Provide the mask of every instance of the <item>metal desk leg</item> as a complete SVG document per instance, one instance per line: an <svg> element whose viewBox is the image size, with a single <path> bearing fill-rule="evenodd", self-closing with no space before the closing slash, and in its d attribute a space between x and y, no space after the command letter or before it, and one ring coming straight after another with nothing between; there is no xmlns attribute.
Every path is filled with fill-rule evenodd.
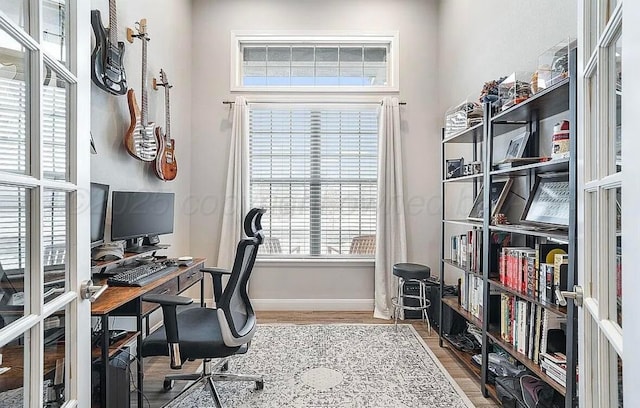
<svg viewBox="0 0 640 408"><path fill-rule="evenodd" d="M138 334L136 343L137 345L136 349L137 361L137 371L138 401L137 407L143 407L143 392L144 388L143 385L144 379L143 358L141 353L142 349L142 342L143 330L142 313L142 303L141 298L138 298L137 305L137 328Z"/></svg>
<svg viewBox="0 0 640 408"><path fill-rule="evenodd" d="M201 307L205 307L206 306L204 296L204 284L205 278L203 275L202 278L200 281L200 305Z"/></svg>
<svg viewBox="0 0 640 408"><path fill-rule="evenodd" d="M101 344L101 358L102 366L100 380L100 395L101 407L106 408L108 407L108 402L107 400L108 396L107 392L109 385L109 328L108 315L106 314L101 316L102 339Z"/></svg>

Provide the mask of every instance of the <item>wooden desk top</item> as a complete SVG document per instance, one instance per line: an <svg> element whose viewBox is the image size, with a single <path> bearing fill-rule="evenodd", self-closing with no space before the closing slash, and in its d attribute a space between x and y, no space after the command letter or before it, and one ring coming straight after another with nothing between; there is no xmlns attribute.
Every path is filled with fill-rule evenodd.
<svg viewBox="0 0 640 408"><path fill-rule="evenodd" d="M179 267L179 269L143 287L110 287L92 304L91 313L94 316L104 315L110 313L119 307L147 293L157 287L179 276L189 270L202 268L207 258L194 258L192 265ZM107 278L103 278L93 282L97 285L105 285Z"/></svg>

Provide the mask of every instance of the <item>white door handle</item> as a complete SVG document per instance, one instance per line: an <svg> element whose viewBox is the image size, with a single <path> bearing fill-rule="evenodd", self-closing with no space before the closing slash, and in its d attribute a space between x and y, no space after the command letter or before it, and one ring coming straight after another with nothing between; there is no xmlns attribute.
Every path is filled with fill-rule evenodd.
<svg viewBox="0 0 640 408"><path fill-rule="evenodd" d="M101 286L97 285L93 285L93 283L90 279L86 281L81 284L81 296L83 299L87 299L91 302L93 302L109 287L106 284Z"/></svg>
<svg viewBox="0 0 640 408"><path fill-rule="evenodd" d="M556 288L556 296L561 306L566 306L567 304L566 298L573 299L576 306L582 307L583 303L583 299L584 293L582 287L578 285L574 285L573 291L560 291L559 288Z"/></svg>

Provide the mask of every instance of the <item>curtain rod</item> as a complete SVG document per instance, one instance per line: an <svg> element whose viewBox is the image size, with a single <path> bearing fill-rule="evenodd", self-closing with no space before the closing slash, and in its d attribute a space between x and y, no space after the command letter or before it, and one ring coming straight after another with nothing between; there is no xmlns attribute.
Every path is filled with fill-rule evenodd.
<svg viewBox="0 0 640 408"><path fill-rule="evenodd" d="M235 101L222 101L222 104L227 105L231 105L235 104ZM272 103L270 104L277 103L286 103L288 104L292 102L275 102L271 101L273 102L251 102L254 103ZM399 102L399 105L407 105L407 103L405 102ZM366 102L345 102L348 103L368 103ZM346 103L344 102L330 102L332 103L336 103L340 104L341 103ZM378 104L382 105L382 101ZM321 103L323 102L318 102Z"/></svg>

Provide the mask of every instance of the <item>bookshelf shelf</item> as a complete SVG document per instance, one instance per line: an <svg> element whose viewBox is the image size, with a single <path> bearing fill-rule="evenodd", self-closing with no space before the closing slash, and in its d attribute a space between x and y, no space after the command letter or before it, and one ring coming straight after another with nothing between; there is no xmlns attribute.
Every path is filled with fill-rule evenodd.
<svg viewBox="0 0 640 408"><path fill-rule="evenodd" d="M536 313L522 313L523 308L519 307L518 323L524 325L541 324L536 315L543 309L545 316L561 322L566 335L566 373L577 372L577 312L574 308L560 307L549 301L544 301L503 284L493 273L502 265L502 272L509 280L514 279L521 285L525 279L531 288L532 277L546 276L546 291L550 290L548 282L555 288L573 287L577 277L575 261L577 246L577 214L576 201L577 179L576 148L577 100L577 51L572 49L568 58L570 77L501 112L493 112L490 104L485 104L483 123L448 137L442 137L441 220L440 293L444 293L444 282L457 279L463 301L478 317L461 307L457 297L444 297L441 301L442 308L446 305L468 322L482 328L482 366L478 368L465 353L450 347L465 366L475 365L475 374L479 377L483 394L499 400L494 386L489 384L488 355L492 343L501 347L527 367L531 372L565 397L564 408L574 408L577 400L577 384L574 376L568 375L566 388L544 373L541 367L500 338L500 328L489 323L500 317L504 321L513 318L507 305L526 305L530 312L535 304ZM568 182L569 205L565 227L551 228L518 224L529 195L540 176L550 176L554 173L566 175ZM530 132L524 150L531 156L545 156L551 149L551 134L545 119L569 120L570 157L493 170L490 164L502 159L494 155L507 151L515 130ZM446 179L446 160L451 157L483 163L482 174ZM466 209L459 209L447 201L451 197L459 197L461 188L472 197L478 197L479 191L484 191L483 199L469 204L472 214L485 214L482 220L457 219L464 216ZM491 215L496 202L501 204L501 211L512 224L492 225ZM548 259L553 246L568 253L568 264L561 258L558 264ZM511 180L510 189L511 194L503 196L496 188L496 181ZM525 335L530 345L540 348L541 336L532 340L530 332ZM525 191L523 200L513 200L513 194ZM558 273L550 272L555 265L563 265ZM460 155L471 150L473 157ZM545 325L544 333L554 327ZM500 303L492 296L499 293ZM509 247L509 251L502 251L502 246ZM440 313L440 328L444 324ZM446 341L441 336L440 347Z"/></svg>
<svg viewBox="0 0 640 408"><path fill-rule="evenodd" d="M495 170L490 172L491 175L528 176L532 170L538 173L569 172L569 158L564 159L557 159L515 167L504 169Z"/></svg>
<svg viewBox="0 0 640 408"><path fill-rule="evenodd" d="M480 174L476 174L458 177L451 178L443 180L442 181L443 183L460 182L469 182L478 180L478 179L483 177L483 173L478 173Z"/></svg>
<svg viewBox="0 0 640 408"><path fill-rule="evenodd" d="M472 270L466 267L467 266L462 266L460 263L453 261L450 259L442 259L442 262L465 272L469 274L471 274L475 275L479 277L482 277L482 273L477 271Z"/></svg>
<svg viewBox="0 0 640 408"><path fill-rule="evenodd" d="M481 123L456 133L443 139L441 143L479 143L483 141L484 133L484 125L485 124Z"/></svg>
<svg viewBox="0 0 640 408"><path fill-rule="evenodd" d="M482 222L464 219L443 219L442 222L444 223L462 225L478 228L480 228L483 226Z"/></svg>
<svg viewBox="0 0 640 408"><path fill-rule="evenodd" d="M491 340L502 348L513 357L523 364L526 367L537 376L548 384L563 396L566 396L566 388L560 384L543 372L540 366L533 362L533 361L523 354L518 352L512 345L504 341L500 336L500 334L492 331L487 331L487 335Z"/></svg>
<svg viewBox="0 0 640 408"><path fill-rule="evenodd" d="M567 308L558 306L547 302L543 302L533 297L527 295L519 291L509 287L503 284L497 279L489 279L490 284L499 289L505 291L518 297L522 299L540 306L553 313L561 316L566 317L567 313Z"/></svg>
<svg viewBox="0 0 640 408"><path fill-rule="evenodd" d="M555 230L536 229L535 228L522 225L505 225L493 225L488 228L492 231L498 231L507 232L549 239L565 243L569 240L568 232L563 230L553 229Z"/></svg>
<svg viewBox="0 0 640 408"><path fill-rule="evenodd" d="M504 124L525 123L529 121L531 117L531 113L535 111L540 121L563 112L569 110L569 77L551 87L544 90L527 99L527 100L493 116L490 121L494 124Z"/></svg>
<svg viewBox="0 0 640 408"><path fill-rule="evenodd" d="M467 370L472 373L475 378L479 380L481 375L480 368L473 362L471 354L458 349L445 337L445 340L449 348L456 357Z"/></svg>
<svg viewBox="0 0 640 408"><path fill-rule="evenodd" d="M442 297L442 303L448 306L457 313L471 323L478 327L482 328L482 321L460 306L457 301L457 297Z"/></svg>

